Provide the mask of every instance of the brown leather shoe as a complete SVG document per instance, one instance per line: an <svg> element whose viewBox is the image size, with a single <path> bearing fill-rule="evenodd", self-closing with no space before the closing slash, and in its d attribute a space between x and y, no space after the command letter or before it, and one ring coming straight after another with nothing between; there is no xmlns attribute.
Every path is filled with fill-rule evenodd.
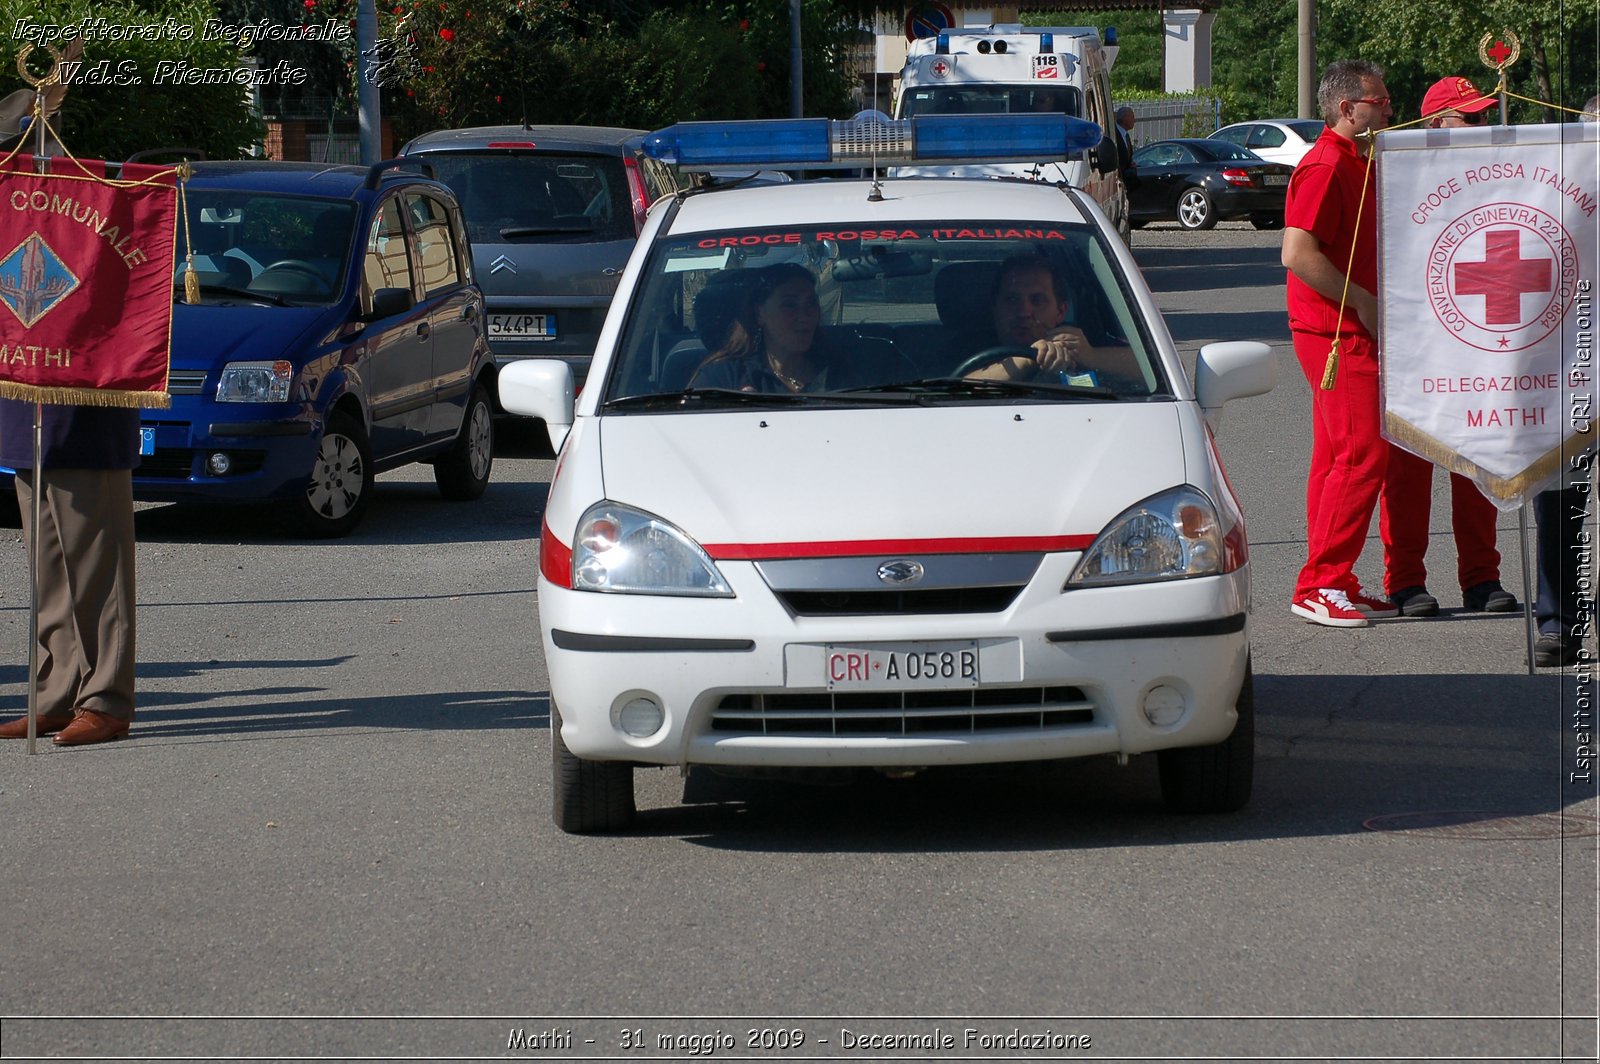
<svg viewBox="0 0 1600 1064"><path fill-rule="evenodd" d="M57 710L38 714L36 721L36 735L40 736L63 730L71 724L74 718L73 710ZM27 716L0 725L0 739L25 739L27 735Z"/></svg>
<svg viewBox="0 0 1600 1064"><path fill-rule="evenodd" d="M124 738L129 730L130 722L101 712L79 707L71 723L54 738L53 743L57 746L70 746L94 744Z"/></svg>

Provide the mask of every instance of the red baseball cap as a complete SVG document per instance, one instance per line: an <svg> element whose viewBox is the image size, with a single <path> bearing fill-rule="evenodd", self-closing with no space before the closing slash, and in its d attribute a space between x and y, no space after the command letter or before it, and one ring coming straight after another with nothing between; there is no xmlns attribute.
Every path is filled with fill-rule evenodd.
<svg viewBox="0 0 1600 1064"><path fill-rule="evenodd" d="M1421 117L1428 118L1442 112L1452 110L1467 114L1473 114L1485 111L1496 104L1495 97L1481 92L1465 77L1446 77L1436 82L1427 90L1422 105Z"/></svg>

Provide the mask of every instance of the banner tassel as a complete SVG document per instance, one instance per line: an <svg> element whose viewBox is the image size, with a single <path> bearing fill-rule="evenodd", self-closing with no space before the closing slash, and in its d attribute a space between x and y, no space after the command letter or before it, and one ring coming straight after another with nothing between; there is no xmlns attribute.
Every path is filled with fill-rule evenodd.
<svg viewBox="0 0 1600 1064"><path fill-rule="evenodd" d="M1339 362L1340 338L1334 338L1321 382L1321 390L1331 391L1335 386Z"/></svg>

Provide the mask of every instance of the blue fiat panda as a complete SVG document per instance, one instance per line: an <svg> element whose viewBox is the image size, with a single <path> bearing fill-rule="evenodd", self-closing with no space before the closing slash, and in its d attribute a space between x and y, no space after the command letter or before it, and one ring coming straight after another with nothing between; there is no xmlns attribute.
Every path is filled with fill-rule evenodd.
<svg viewBox="0 0 1600 1064"><path fill-rule="evenodd" d="M414 462L430 463L445 499L475 500L488 485L493 457L492 412L495 365L485 337L484 309L457 200L447 186L382 164L369 168L305 163L247 161L196 163L183 200L187 227L180 221L169 382L171 409L143 412L140 466L134 472L135 497L144 500L280 501L308 535L344 536L359 523L369 503L376 473ZM185 299L186 248L199 283L199 302Z"/></svg>

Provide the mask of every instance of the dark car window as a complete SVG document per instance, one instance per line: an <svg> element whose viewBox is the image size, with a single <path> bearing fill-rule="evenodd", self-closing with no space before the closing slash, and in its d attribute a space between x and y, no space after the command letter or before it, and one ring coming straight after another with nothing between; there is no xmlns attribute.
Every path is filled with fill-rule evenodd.
<svg viewBox="0 0 1600 1064"><path fill-rule="evenodd" d="M903 113L905 117L927 114L985 114L1040 110L1065 113L1080 117L1084 114L1081 92L1075 86L1053 86L1048 91L1031 87L1027 89L1009 89L1003 86L975 85L957 88L921 88L909 90L905 95Z"/></svg>
<svg viewBox="0 0 1600 1064"><path fill-rule="evenodd" d="M398 197L392 197L385 201L373 225L363 262L361 300L363 313L370 316L373 311L373 300L377 292L386 289L401 289L409 294L413 291L412 272L408 256L402 215Z"/></svg>
<svg viewBox="0 0 1600 1064"><path fill-rule="evenodd" d="M1222 129L1213 135L1213 139L1239 144L1243 144L1246 138L1254 127L1250 126L1235 126Z"/></svg>
<svg viewBox="0 0 1600 1064"><path fill-rule="evenodd" d="M1309 143L1317 140L1325 128L1325 123L1313 120L1299 120L1288 123L1289 127L1303 140Z"/></svg>
<svg viewBox="0 0 1600 1064"><path fill-rule="evenodd" d="M1281 146L1286 141L1286 135L1283 130L1275 126L1262 125L1254 128L1246 143L1247 148L1257 148L1261 147L1270 148Z"/></svg>
<svg viewBox="0 0 1600 1064"><path fill-rule="evenodd" d="M438 152L428 155L436 176L450 186L460 200L473 243L499 243L522 240L550 241L565 238L585 241L632 240L635 236L628 184L621 155Z"/></svg>
<svg viewBox="0 0 1600 1064"><path fill-rule="evenodd" d="M1246 148L1224 141L1207 141L1202 144L1194 145L1201 157L1219 161L1259 161L1259 157Z"/></svg>
<svg viewBox="0 0 1600 1064"><path fill-rule="evenodd" d="M1140 149L1132 156L1136 166L1170 166L1188 160L1188 156L1179 151L1179 146L1171 143L1157 143Z"/></svg>
<svg viewBox="0 0 1600 1064"><path fill-rule="evenodd" d="M336 300L343 287L356 221L356 207L351 202L250 192L195 189L186 194L188 237L195 254L195 268L202 285L257 292L298 304L327 304ZM178 281L187 264L180 256Z"/></svg>
<svg viewBox="0 0 1600 1064"><path fill-rule="evenodd" d="M416 193L409 193L406 198L416 236L418 265L425 295L430 296L460 285L461 276L456 256L455 242L452 238L448 214L444 205L434 198Z"/></svg>

